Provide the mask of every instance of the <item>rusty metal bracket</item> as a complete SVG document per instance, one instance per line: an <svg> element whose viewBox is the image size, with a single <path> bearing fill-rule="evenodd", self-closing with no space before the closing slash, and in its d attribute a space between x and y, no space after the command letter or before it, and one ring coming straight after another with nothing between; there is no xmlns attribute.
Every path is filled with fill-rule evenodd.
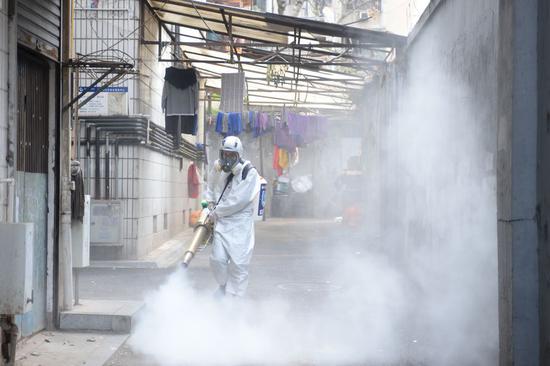
<svg viewBox="0 0 550 366"><path fill-rule="evenodd" d="M84 95L92 90L111 74L116 74L116 75L103 84L82 102L78 104L79 109L83 106L97 95L122 77L127 74L134 73L132 64L124 63L100 62L88 62L72 61L64 65L65 66L78 69L81 68L87 68L106 69L91 85L86 88L70 101L67 105L63 107L63 111L67 110L80 100Z"/></svg>

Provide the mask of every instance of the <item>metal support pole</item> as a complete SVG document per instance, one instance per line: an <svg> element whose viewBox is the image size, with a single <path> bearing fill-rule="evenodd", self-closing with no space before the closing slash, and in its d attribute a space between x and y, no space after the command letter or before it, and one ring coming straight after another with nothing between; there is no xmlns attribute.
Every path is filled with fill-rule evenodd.
<svg viewBox="0 0 550 366"><path fill-rule="evenodd" d="M74 305L81 305L79 302L79 268L73 268L74 288Z"/></svg>
<svg viewBox="0 0 550 366"><path fill-rule="evenodd" d="M259 137L259 141L260 157L260 173L263 177L264 175L264 165L263 152L264 154L263 147L263 137L262 133ZM264 208L264 213L262 219L262 221L266 221L265 209Z"/></svg>
<svg viewBox="0 0 550 366"><path fill-rule="evenodd" d="M17 41L17 0L8 0L7 4L8 16L8 33L7 37L8 45L8 109L7 113L8 117L7 140L8 143L6 160L8 165L6 173L8 178L2 179L1 182L8 184L8 193L7 222L14 222L17 217L15 210L15 175L17 160L17 108L18 98L17 81L18 69L17 52L18 48ZM15 316L12 314L1 314L0 319L0 363L9 366L15 366L17 334L18 336L18 329L15 323Z"/></svg>
<svg viewBox="0 0 550 366"><path fill-rule="evenodd" d="M110 168L110 152L109 137L109 133L106 133L105 155L104 159L105 179L105 195L106 199L111 199L111 195Z"/></svg>
<svg viewBox="0 0 550 366"><path fill-rule="evenodd" d="M59 303L62 310L71 310L73 306L72 250L71 225L71 129L71 110L63 108L61 115L60 154L59 181L60 181L60 202L59 213L60 217L59 240ZM71 34L72 8L71 0L63 0L63 9L62 51L61 52L63 65L69 61L71 51L71 43L72 39ZM70 102L70 67L64 66L61 71L61 87L62 105L67 106Z"/></svg>
<svg viewBox="0 0 550 366"><path fill-rule="evenodd" d="M7 130L7 153L6 157L7 167L6 176L10 178L14 179L17 166L17 122L18 116L17 112L18 96L17 82L18 74L18 66L17 55L18 51L17 38L17 0L8 0L8 32L7 36L8 44L8 109L7 113L8 117ZM15 182L11 185L12 191L9 197L14 197L8 202L7 213L6 217L9 221L13 222L16 216L15 209Z"/></svg>

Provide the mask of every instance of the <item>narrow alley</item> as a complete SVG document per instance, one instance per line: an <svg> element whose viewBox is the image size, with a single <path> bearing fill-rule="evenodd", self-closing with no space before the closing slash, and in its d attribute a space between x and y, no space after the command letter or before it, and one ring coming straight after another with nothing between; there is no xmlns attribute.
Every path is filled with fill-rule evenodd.
<svg viewBox="0 0 550 366"><path fill-rule="evenodd" d="M0 0L0 366L550 366L550 49L550 1L539 0Z"/></svg>

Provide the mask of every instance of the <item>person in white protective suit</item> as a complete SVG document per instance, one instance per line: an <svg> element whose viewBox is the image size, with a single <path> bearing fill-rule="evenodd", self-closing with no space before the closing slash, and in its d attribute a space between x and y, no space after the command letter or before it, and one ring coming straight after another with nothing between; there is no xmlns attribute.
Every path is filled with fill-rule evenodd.
<svg viewBox="0 0 550 366"><path fill-rule="evenodd" d="M214 167L209 173L205 198L209 202L209 206L212 210L210 217L215 224L213 238L213 244L210 259L210 267L219 286L216 294L223 295L244 296L248 285L249 266L255 242L253 213L254 200L260 189L260 178L258 173L249 162L242 159L243 147L239 138L234 136L228 136L222 142L219 159L214 162Z"/></svg>

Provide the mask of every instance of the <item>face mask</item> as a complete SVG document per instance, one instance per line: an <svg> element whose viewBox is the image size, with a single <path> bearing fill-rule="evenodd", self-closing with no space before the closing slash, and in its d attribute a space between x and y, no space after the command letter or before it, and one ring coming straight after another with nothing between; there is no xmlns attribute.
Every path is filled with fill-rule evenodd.
<svg viewBox="0 0 550 366"><path fill-rule="evenodd" d="M239 158L238 153L225 151L221 150L223 151L220 151L220 163L221 167L224 172L229 173L238 162Z"/></svg>

